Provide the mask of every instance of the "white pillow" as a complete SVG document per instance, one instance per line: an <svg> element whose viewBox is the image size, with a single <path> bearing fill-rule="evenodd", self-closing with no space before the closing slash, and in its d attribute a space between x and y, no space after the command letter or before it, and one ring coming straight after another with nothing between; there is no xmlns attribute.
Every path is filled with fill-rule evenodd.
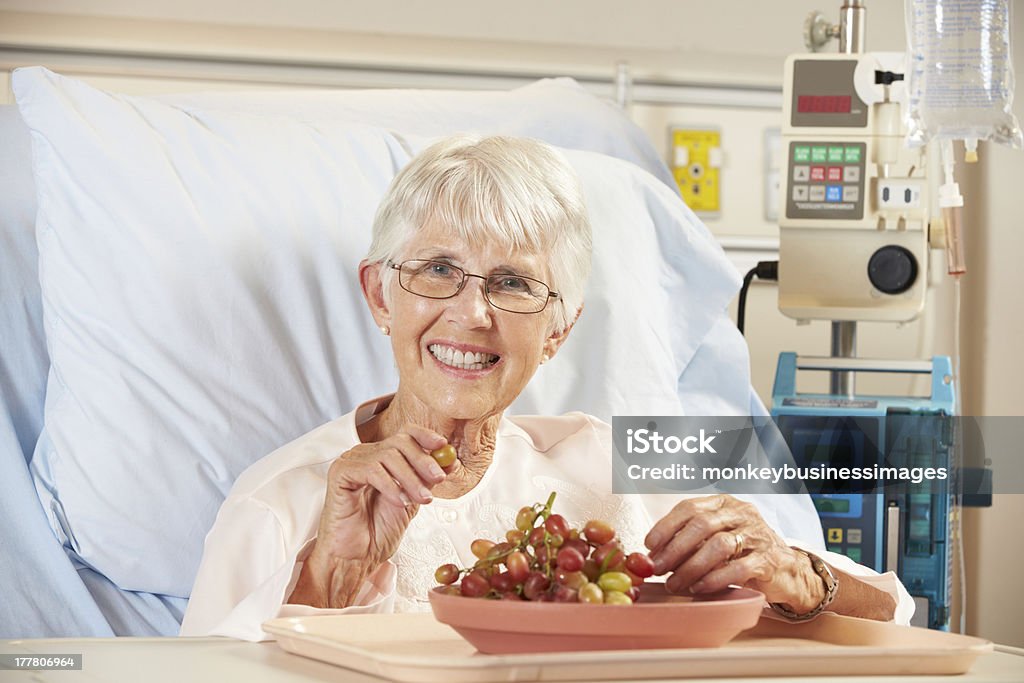
<svg viewBox="0 0 1024 683"><path fill-rule="evenodd" d="M174 107L155 100L111 95L39 68L15 71L14 92L33 139L44 321L52 364L48 381L44 431L31 464L41 499L55 531L78 560L95 568L123 589L188 596L205 536L223 497L240 471L266 453L371 396L392 390L396 384L390 348L373 324L357 286L356 266L366 249L375 206L392 176L425 141L341 121ZM736 288L736 275L704 229L668 188L630 163L575 151L566 155L582 174L595 228L594 272L583 318L557 360L545 367L523 395L520 406L548 414L582 408L606 418L614 413L681 412L675 383Z"/></svg>
<svg viewBox="0 0 1024 683"><path fill-rule="evenodd" d="M678 189L673 176L643 130L626 117L617 105L594 97L571 78L548 78L508 91L378 90L307 90L187 93L162 96L157 99L186 108L194 107L207 111L238 111L287 116L316 126L328 121L356 122L396 131L406 135L437 136L457 131L472 131L539 138L566 148L601 152L634 163L657 177L678 195Z"/></svg>

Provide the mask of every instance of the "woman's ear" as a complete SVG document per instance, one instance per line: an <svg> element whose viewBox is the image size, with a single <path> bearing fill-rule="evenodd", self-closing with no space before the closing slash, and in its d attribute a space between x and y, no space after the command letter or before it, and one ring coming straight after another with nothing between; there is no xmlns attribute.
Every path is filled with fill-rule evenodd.
<svg viewBox="0 0 1024 683"><path fill-rule="evenodd" d="M391 328L390 312L383 289L382 271L385 266L380 262L370 262L364 259L359 263L359 278L362 291L375 322L381 328Z"/></svg>
<svg viewBox="0 0 1024 683"><path fill-rule="evenodd" d="M552 333L544 342L544 355L545 361L553 358L578 320L583 310L582 304L577 310L575 315L572 320L563 330Z"/></svg>

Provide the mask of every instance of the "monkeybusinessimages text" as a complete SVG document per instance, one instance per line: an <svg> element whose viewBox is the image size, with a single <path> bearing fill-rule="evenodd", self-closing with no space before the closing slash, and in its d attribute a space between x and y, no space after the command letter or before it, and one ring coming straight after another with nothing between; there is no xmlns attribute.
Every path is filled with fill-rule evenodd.
<svg viewBox="0 0 1024 683"><path fill-rule="evenodd" d="M789 464L771 466L751 463L729 465L672 463L665 465L649 466L633 462L626 466L626 476L632 481L666 480L697 481L761 481L773 484L789 481L893 481L918 484L927 481L942 481L948 479L949 473L947 467L897 467L875 464L860 466L840 466L822 465L800 466ZM672 435L664 436L657 431L648 429L626 429L626 455L674 455L678 454L714 456L719 454L714 442L720 433L709 433L705 428L694 434L683 436Z"/></svg>

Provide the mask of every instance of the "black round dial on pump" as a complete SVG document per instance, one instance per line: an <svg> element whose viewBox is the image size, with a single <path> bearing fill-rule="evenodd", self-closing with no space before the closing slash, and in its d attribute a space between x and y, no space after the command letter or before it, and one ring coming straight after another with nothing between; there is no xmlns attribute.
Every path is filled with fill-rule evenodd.
<svg viewBox="0 0 1024 683"><path fill-rule="evenodd" d="M908 249L897 245L887 245L877 250L871 257L868 264L868 277L873 286L883 293L890 294L900 294L911 288L916 280L918 273L918 266L916 258Z"/></svg>

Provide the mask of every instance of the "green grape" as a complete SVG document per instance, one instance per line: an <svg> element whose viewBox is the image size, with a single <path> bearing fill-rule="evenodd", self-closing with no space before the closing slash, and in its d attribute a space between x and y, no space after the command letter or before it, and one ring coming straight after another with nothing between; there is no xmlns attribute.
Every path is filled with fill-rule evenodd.
<svg viewBox="0 0 1024 683"><path fill-rule="evenodd" d="M620 572L606 572L601 575L598 580L598 584L605 592L614 591L625 593L633 586L632 582L627 574Z"/></svg>
<svg viewBox="0 0 1024 683"><path fill-rule="evenodd" d="M448 585L453 583L458 579L460 572L457 566L454 564L449 563L440 566L435 572L435 579L439 584Z"/></svg>
<svg viewBox="0 0 1024 683"><path fill-rule="evenodd" d="M447 444L432 451L431 455L437 463L437 464L443 468L447 468L454 464L457 458L457 451L451 444Z"/></svg>
<svg viewBox="0 0 1024 683"><path fill-rule="evenodd" d="M507 542L515 546L521 545L525 537L525 532L517 529L506 532L506 538Z"/></svg>
<svg viewBox="0 0 1024 683"><path fill-rule="evenodd" d="M629 596L622 592L611 590L613 591L606 591L604 595L604 604L619 605L631 605L632 601Z"/></svg>
<svg viewBox="0 0 1024 683"><path fill-rule="evenodd" d="M580 602L591 604L602 604L604 601L604 593L600 587L595 583L587 583L578 589L578 597Z"/></svg>
<svg viewBox="0 0 1024 683"><path fill-rule="evenodd" d="M482 560L487 559L488 554L495 544L493 541L482 539L476 539L471 544L470 548L473 555Z"/></svg>
<svg viewBox="0 0 1024 683"><path fill-rule="evenodd" d="M536 511L531 507L527 506L520 509L517 514L516 521L516 528L524 532L530 531L534 527L534 523L537 517Z"/></svg>

